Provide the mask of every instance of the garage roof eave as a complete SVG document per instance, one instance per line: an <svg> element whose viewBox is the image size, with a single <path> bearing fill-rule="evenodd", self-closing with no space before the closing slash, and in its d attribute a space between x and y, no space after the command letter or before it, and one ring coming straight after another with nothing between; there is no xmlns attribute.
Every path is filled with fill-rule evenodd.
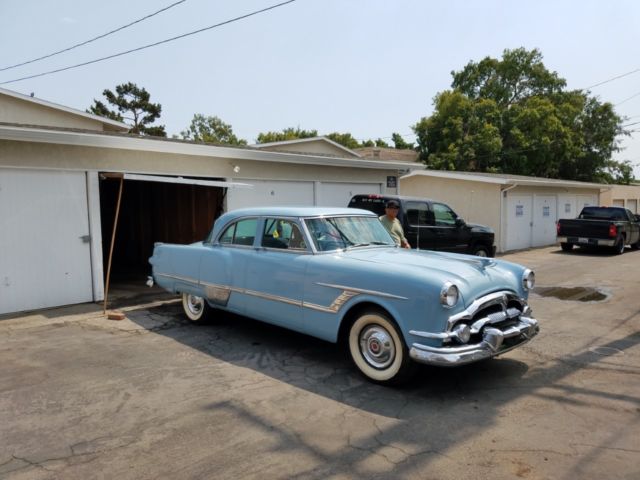
<svg viewBox="0 0 640 480"><path fill-rule="evenodd" d="M610 185L604 184L554 179L550 179L535 177L524 177L514 178L486 175L481 173L446 171L427 170L417 170L409 173L400 178L407 178L417 176L424 176L446 178L474 182L488 183L502 185L508 187L525 186L571 188L578 189L580 188L607 189L612 187Z"/></svg>
<svg viewBox="0 0 640 480"><path fill-rule="evenodd" d="M60 130L14 125L0 125L0 140L7 140L91 147L178 154L230 159L317 165L358 168L368 168L386 170L404 170L425 169L424 165L415 163L396 162L392 164L388 162L356 158L352 159L335 157L319 156L311 154L307 154L266 151L244 147L235 147L200 144L193 142L177 141L158 138L140 137L121 134L107 134L100 132L95 132Z"/></svg>

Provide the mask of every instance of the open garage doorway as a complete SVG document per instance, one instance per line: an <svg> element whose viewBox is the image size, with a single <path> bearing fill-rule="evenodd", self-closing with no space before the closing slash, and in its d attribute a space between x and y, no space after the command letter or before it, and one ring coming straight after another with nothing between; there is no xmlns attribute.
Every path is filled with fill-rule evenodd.
<svg viewBox="0 0 640 480"><path fill-rule="evenodd" d="M213 222L222 213L226 187L157 181L157 177L149 177L155 181L131 180L125 173L111 267L110 289L115 295L144 293L146 279L150 272L148 260L152 253L155 242L175 243L186 244L204 240L210 232ZM100 201L104 271L106 273L120 182L119 178L114 178L104 173L100 178ZM205 183L202 178L193 182ZM179 179L188 183L189 179ZM214 183L217 179L208 179ZM132 177L146 177L130 175Z"/></svg>

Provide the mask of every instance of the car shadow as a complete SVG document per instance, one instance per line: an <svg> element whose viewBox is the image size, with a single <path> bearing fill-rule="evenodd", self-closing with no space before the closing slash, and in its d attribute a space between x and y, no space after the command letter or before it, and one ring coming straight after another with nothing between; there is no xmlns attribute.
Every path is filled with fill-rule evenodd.
<svg viewBox="0 0 640 480"><path fill-rule="evenodd" d="M143 325L149 316L166 318L167 322L153 331L207 355L217 362L223 362L244 368L343 405L344 429L358 428L354 422L372 422L367 412L380 419L381 424L374 420L377 433L349 440L350 447L329 453L311 442L292 434L291 427L274 423L241 401L213 401L204 408L209 410L224 411L277 438L282 449L317 458L325 466L300 473L299 478L320 479L335 475L368 480L370 472L358 470L357 465L365 459L387 454L388 449L401 445L407 459L393 465L393 478L401 478L419 468L423 471L435 462L441 462L450 448L481 434L499 422L506 407L524 397L531 396L552 401L574 407L578 397L594 408L607 408L602 399L640 404L640 398L629 398L595 387L566 385L565 378L603 358L588 351L552 360L537 360L532 369L528 364L508 356L454 368L419 367L415 378L403 386L391 387L371 383L358 373L340 346L234 314L219 312L213 321L192 323L185 319L180 304L173 303L128 312L128 318ZM619 352L640 344L640 335L634 334L600 346ZM326 411L314 412L314 406L309 405L309 416L305 422L324 424ZM578 479L591 460L585 459L577 462L573 469Z"/></svg>

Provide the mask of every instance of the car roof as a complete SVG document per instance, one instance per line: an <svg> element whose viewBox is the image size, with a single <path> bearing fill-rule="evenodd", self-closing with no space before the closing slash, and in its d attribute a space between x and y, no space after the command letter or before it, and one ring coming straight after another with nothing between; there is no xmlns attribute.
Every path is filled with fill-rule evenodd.
<svg viewBox="0 0 640 480"><path fill-rule="evenodd" d="M352 199L355 198L377 198L384 202L392 199L396 200L407 201L426 201L440 203L446 203L441 201L425 197L404 196L400 195L372 194L359 194L353 195Z"/></svg>
<svg viewBox="0 0 640 480"><path fill-rule="evenodd" d="M271 216L294 217L308 217L361 214L371 216L373 213L367 210L337 207L306 207L284 206L275 206L271 207L256 207L233 210L223 215L228 219L246 216Z"/></svg>

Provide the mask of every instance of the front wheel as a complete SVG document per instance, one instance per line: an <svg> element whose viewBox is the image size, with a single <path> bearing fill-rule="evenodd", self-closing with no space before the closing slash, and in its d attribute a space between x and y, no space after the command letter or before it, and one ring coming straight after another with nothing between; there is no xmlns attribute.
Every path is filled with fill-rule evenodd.
<svg viewBox="0 0 640 480"><path fill-rule="evenodd" d="M182 304L184 312L188 319L195 322L206 320L210 314L211 308L203 297L198 296L186 293L182 293Z"/></svg>
<svg viewBox="0 0 640 480"><path fill-rule="evenodd" d="M476 245L473 249L472 254L476 256L483 257L488 257L490 256L490 252L489 248L484 245Z"/></svg>
<svg viewBox="0 0 640 480"><path fill-rule="evenodd" d="M397 384L409 379L415 366L409 357L408 350L395 323L384 314L375 310L365 312L356 319L349 331L349 350L352 360L361 373L370 380L382 384Z"/></svg>

